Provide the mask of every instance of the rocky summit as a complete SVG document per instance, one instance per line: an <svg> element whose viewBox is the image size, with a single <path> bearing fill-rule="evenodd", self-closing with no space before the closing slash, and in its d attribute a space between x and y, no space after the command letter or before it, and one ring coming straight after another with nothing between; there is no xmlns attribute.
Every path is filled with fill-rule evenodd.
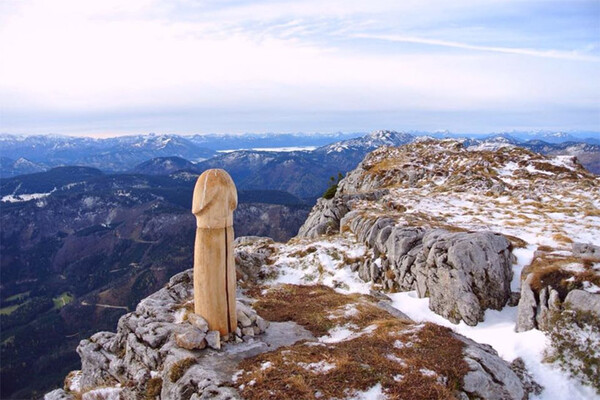
<svg viewBox="0 0 600 400"><path fill-rule="evenodd" d="M68 375L64 387L47 394L45 399L270 399L526 399L593 398L599 389L600 305L600 178L586 171L573 156L546 157L518 147L470 148L454 140L422 140L400 147L381 147L371 153L339 183L332 199L319 199L297 236L284 244L260 236L237 238L235 252L238 281L238 327L235 334L223 337L209 330L205 321L192 312L191 270L175 275L167 286L140 302L135 311L120 317L116 332L99 332L78 345L83 368Z"/></svg>
<svg viewBox="0 0 600 400"><path fill-rule="evenodd" d="M511 298L511 280L514 291L518 288L525 259L544 249L570 253L574 243L597 242L599 231L600 179L583 168L574 157L563 156L550 158L517 147L503 147L493 151L468 149L457 141L424 141L397 148L383 147L369 154L362 163L341 182L334 198L330 200L320 199L298 235L307 238L340 232L350 232L374 250L376 258L366 262L357 270L363 279L382 284L388 290L416 290L420 297L430 297L430 309L456 323L462 320L472 326L483 320L483 312L489 308L500 310ZM598 274L595 268L587 268L589 280L582 281L580 285L597 288Z"/></svg>

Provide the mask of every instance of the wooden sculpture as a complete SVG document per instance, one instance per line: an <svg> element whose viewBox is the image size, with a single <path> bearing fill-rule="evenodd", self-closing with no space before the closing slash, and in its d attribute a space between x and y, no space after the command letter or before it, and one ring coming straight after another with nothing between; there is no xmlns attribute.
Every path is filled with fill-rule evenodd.
<svg viewBox="0 0 600 400"><path fill-rule="evenodd" d="M219 330L223 336L235 331L237 326L236 309L236 274L233 247L234 234L233 225L233 211L237 206L237 192L234 182L227 172L221 169L210 169L201 174L196 183L194 190L192 204L192 212L196 217L197 226L194 253L194 301L195 313L203 317L208 322L210 330Z"/></svg>

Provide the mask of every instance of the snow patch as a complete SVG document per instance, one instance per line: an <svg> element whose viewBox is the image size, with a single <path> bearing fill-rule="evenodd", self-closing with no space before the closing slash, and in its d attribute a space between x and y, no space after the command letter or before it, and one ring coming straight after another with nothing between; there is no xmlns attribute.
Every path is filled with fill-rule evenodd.
<svg viewBox="0 0 600 400"><path fill-rule="evenodd" d="M600 293L600 287L588 281L584 281L586 282L583 282L583 289L588 292L591 293Z"/></svg>
<svg viewBox="0 0 600 400"><path fill-rule="evenodd" d="M423 375L429 377L433 377L437 376L437 373L434 371L426 368L422 368L418 371Z"/></svg>
<svg viewBox="0 0 600 400"><path fill-rule="evenodd" d="M298 365L307 370L311 372L319 374L320 373L326 373L331 370L337 368L337 365L333 363L329 363L323 360L318 362L312 363L301 363L303 362L298 363Z"/></svg>
<svg viewBox="0 0 600 400"><path fill-rule="evenodd" d="M407 366L406 362L402 359L398 357L393 354L389 354L385 357L392 361L396 362L402 366L402 367L406 367Z"/></svg>
<svg viewBox="0 0 600 400"><path fill-rule="evenodd" d="M513 249L512 254L516 257L517 261L513 266L513 277L511 283L511 291L516 292L520 292L521 276L522 271L524 267L528 266L532 261L534 257L534 254L538 246L534 245L529 245L525 248L519 248Z"/></svg>
<svg viewBox="0 0 600 400"><path fill-rule="evenodd" d="M268 361L263 363L262 362L260 369L264 371L265 370L271 368L273 364L271 363L273 362Z"/></svg>
<svg viewBox="0 0 600 400"><path fill-rule="evenodd" d="M39 200L49 196L56 191L55 187L51 192L43 193L20 194L18 195L13 194L4 196L0 199L0 202L14 203L31 201L32 200Z"/></svg>
<svg viewBox="0 0 600 400"><path fill-rule="evenodd" d="M68 390L74 392L80 392L81 390L81 383L82 373L81 371L77 371L76 373L72 375L70 380L69 383Z"/></svg>
<svg viewBox="0 0 600 400"><path fill-rule="evenodd" d="M177 323L183 323L185 314L186 314L186 310L185 308L181 308L181 309L175 312L174 315L174 322Z"/></svg>
<svg viewBox="0 0 600 400"><path fill-rule="evenodd" d="M105 388L94 389L89 391L85 393L84 397L91 399L114 400L120 400L121 396L122 389L117 387L109 387Z"/></svg>
<svg viewBox="0 0 600 400"><path fill-rule="evenodd" d="M319 342L326 343L336 343L344 341L350 338L355 332L351 330L346 327L339 326L330 330L326 336L319 337Z"/></svg>
<svg viewBox="0 0 600 400"><path fill-rule="evenodd" d="M365 391L359 392L355 392L352 396L347 399L349 400L384 400L388 398L383 391L382 387L380 382L371 388Z"/></svg>
<svg viewBox="0 0 600 400"><path fill-rule="evenodd" d="M366 327L360 331L354 331L349 328L357 329L356 325L352 324L346 324L343 326L338 326L330 330L327 335L319 337L319 342L324 343L336 343L348 340L351 340L373 332L377 329L377 325L371 325Z"/></svg>

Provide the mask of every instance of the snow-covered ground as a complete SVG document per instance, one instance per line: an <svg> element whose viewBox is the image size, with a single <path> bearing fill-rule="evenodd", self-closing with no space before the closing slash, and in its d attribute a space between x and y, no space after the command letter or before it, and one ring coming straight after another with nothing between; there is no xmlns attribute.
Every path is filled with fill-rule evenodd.
<svg viewBox="0 0 600 400"><path fill-rule="evenodd" d="M446 224L470 230L489 230L517 237L530 244L543 245L560 248L567 244L560 240L566 236L572 241L600 245L600 216L585 213L590 209L600 208L600 193L592 191L587 192L578 190L566 191L562 193L548 193L538 199L517 199L513 196L488 197L483 194L467 193L455 193L428 191L425 194L423 188L403 188L394 190L387 198L390 202L399 204L406 208L405 213L399 218L409 220L413 218L434 217ZM371 202L364 202L363 207L377 213L386 211ZM423 220L424 225L431 221Z"/></svg>
<svg viewBox="0 0 600 400"><path fill-rule="evenodd" d="M533 377L544 389L541 395L532 397L533 399L548 400L577 399L591 399L600 398L592 388L582 385L573 379L568 378L565 373L554 365L543 362L544 352L548 344L545 334L537 329L519 333L515 332L515 324L517 312L517 307L506 307L501 311L487 310L485 314L485 320L474 327L469 326L461 321L457 326L430 310L428 297L419 299L415 291L390 294L394 307L400 310L416 321L428 321L452 328L457 332L478 342L491 345L499 354L502 358L509 362L518 357L522 358Z"/></svg>
<svg viewBox="0 0 600 400"><path fill-rule="evenodd" d="M419 298L414 290L410 292L388 294L394 307L404 313L417 322L427 321L449 327L455 331L478 342L491 345L503 359L509 362L520 356L536 381L544 387L542 394L531 398L541 400L594 399L599 398L593 390L570 378L554 364L543 363L544 352L548 344L545 334L537 329L519 333L515 332L517 307L506 307L501 311L488 310L485 314L485 320L474 327L469 326L462 322L456 325L431 311L428 298ZM350 270L346 260L368 255L368 249L354 240L353 235L347 235L314 242L300 240L286 244L276 244L278 252L275 264L271 267L279 272L279 276L269 283L310 284L321 283L334 288L341 293L368 293L374 288L372 283L367 283L361 280L356 273ZM346 340L362 333L345 326L335 328L319 340L326 343ZM514 265L516 277L520 274L520 269L531 261L536 246L530 246L516 252L518 263ZM353 398L363 400L386 399L380 387L375 387L365 392L355 394ZM514 280L513 285L518 285L518 280Z"/></svg>
<svg viewBox="0 0 600 400"><path fill-rule="evenodd" d="M17 195L13 194L4 196L0 199L0 202L5 202L12 203L23 202L42 199L51 195L56 189L55 189L50 192L46 193L39 193L23 194Z"/></svg>

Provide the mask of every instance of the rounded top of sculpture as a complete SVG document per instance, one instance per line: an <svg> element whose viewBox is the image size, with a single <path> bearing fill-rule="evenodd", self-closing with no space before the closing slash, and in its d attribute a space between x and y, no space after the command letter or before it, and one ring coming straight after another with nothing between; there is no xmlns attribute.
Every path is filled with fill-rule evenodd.
<svg viewBox="0 0 600 400"><path fill-rule="evenodd" d="M237 206L237 191L234 182L228 173L222 169L211 169L202 173L197 180L194 190L192 202L192 213L196 216L198 228L223 228L233 225L233 211Z"/></svg>

